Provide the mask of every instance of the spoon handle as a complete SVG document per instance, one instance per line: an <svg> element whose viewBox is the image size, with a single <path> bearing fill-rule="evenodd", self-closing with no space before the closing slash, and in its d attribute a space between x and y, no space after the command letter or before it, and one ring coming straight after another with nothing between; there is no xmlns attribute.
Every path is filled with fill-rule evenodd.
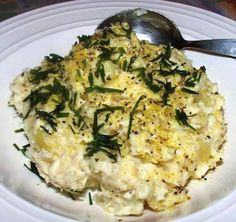
<svg viewBox="0 0 236 222"><path fill-rule="evenodd" d="M185 46L182 48L194 48L209 52L233 58L236 58L236 39L215 39L211 40L205 40L193 41L189 41L185 40L183 45Z"/></svg>

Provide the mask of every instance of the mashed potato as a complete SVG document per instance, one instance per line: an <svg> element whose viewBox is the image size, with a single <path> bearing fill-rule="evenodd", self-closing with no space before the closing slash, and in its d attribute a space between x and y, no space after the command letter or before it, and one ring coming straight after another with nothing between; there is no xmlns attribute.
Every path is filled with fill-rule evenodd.
<svg viewBox="0 0 236 222"><path fill-rule="evenodd" d="M116 215L141 215L145 207L157 211L166 210L189 199L186 188L190 180L203 178L209 170L215 168L222 159L222 145L225 140L226 127L224 122L223 111L224 100L217 90L217 85L213 83L206 77L206 67L194 68L183 52L169 46L157 46L145 41L139 41L127 24L116 25L102 32L97 32L91 36L81 36L68 55L64 57L54 54L45 57L40 66L25 71L15 79L11 86L12 95L9 103L15 107L19 115L23 117L24 129L30 144L26 154L37 169L40 175L46 182L58 188L62 191L73 195L90 188L97 190L94 201L107 211Z"/></svg>

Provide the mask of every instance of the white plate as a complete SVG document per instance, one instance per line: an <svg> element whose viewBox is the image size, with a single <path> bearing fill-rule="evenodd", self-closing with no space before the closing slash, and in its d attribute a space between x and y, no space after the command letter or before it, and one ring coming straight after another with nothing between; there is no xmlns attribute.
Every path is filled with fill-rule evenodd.
<svg viewBox="0 0 236 222"><path fill-rule="evenodd" d="M210 12L184 5L156 0L146 0L141 3L137 0L127 1L121 0L117 1L101 0L80 0L46 7L17 16L0 24L0 121L1 125L0 134L1 139L0 144L0 209L1 221L20 221L70 222L75 218L82 222L87 221L103 222L108 221L119 221L111 216L105 214L98 206L89 206L87 197L82 201L73 201L63 196L39 181L37 177L29 172L22 164L28 161L12 147L13 142L24 146L26 142L20 134L15 134L14 130L20 127L21 120L15 116L13 109L6 106L10 94L9 87L10 82L26 67L33 67L38 64L44 56L52 52L65 55L68 51L78 35L92 33L98 23L108 16L124 9L140 7L158 11L166 15L176 22L185 37L191 39L218 38L236 38L236 22ZM236 201L236 148L236 136L232 133L236 132L236 119L235 115L236 101L236 89L235 85L236 79L236 60L188 51L185 53L192 59L195 66L205 65L211 80L219 83L220 92L225 96L226 100L225 114L228 125L227 142L225 146L225 153L224 164L218 167L215 172L209 174L207 181L197 181L190 184L190 190L192 194L192 200L179 206L176 211L165 213L151 213L147 211L140 217L120 218L124 221L159 221L174 217L178 221L201 221L205 220L218 221L226 217L228 221L236 221L235 209L233 205Z"/></svg>

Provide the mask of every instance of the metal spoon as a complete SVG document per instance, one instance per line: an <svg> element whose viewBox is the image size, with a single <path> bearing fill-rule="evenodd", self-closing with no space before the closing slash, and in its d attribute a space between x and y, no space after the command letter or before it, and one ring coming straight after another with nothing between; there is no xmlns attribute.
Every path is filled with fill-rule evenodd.
<svg viewBox="0 0 236 222"><path fill-rule="evenodd" d="M236 58L236 39L215 39L209 40L189 41L184 39L175 23L163 15L156 12L143 9L135 9L133 10L129 10L123 11L108 18L98 25L97 29L103 29L110 26L115 23L118 22L118 23L127 22L132 29L137 35L140 40L147 40L154 44L163 44L165 45L170 44L174 47L178 49L190 48L195 49L206 52L225 56L233 58Z"/></svg>

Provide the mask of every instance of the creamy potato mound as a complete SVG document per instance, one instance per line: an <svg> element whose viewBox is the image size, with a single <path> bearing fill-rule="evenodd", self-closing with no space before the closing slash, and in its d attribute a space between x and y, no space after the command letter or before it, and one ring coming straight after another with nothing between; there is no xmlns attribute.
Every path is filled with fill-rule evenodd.
<svg viewBox="0 0 236 222"><path fill-rule="evenodd" d="M218 92L217 85L211 82L207 77L205 67L194 68L191 62L182 52L170 46L153 45L146 41L139 41L127 24L117 24L106 30L97 32L91 36L79 36L79 43L75 43L67 56L62 57L53 53L46 57L39 66L25 71L15 79L11 86L12 93L10 102L23 119L25 132L28 138L30 146L25 153L44 180L62 191L79 197L80 192L91 188L97 190L93 200L107 211L115 215L141 215L145 207L157 211L166 210L189 199L187 191L187 185L191 180L203 178L210 169L214 169L221 160L223 155L222 146L225 140L226 127L224 121L223 112L224 98Z"/></svg>

